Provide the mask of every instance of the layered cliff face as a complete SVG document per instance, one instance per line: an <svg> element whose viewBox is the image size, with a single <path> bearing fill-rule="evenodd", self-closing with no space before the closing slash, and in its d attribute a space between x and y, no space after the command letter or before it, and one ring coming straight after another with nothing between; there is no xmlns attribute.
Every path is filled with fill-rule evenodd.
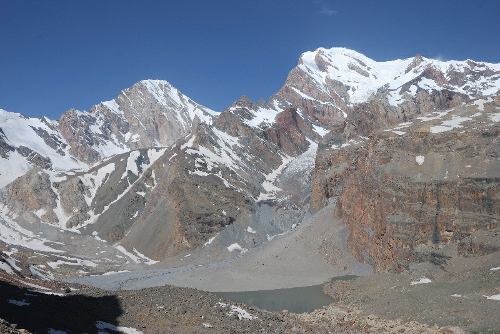
<svg viewBox="0 0 500 334"><path fill-rule="evenodd" d="M444 111L437 111L409 122L374 132L369 141L340 148L330 147L335 153L322 161L338 171L322 186L316 185L315 196L322 191L324 195L317 198L339 195L336 205L336 216L343 219L350 229L349 249L361 261L371 263L378 272L398 272L410 269L414 263L428 262L438 265L445 265L450 258L458 254L462 256L481 255L500 250L500 243L497 236L500 210L498 174L500 170L499 155L499 129L500 101L498 94L486 99L482 99ZM325 169L317 159L316 166Z"/></svg>

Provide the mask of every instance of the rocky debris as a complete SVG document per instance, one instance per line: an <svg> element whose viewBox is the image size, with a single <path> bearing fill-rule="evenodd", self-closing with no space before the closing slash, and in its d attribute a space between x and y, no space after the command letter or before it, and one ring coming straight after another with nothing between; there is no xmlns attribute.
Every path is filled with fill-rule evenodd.
<svg viewBox="0 0 500 334"><path fill-rule="evenodd" d="M29 334L31 333L24 329L18 329L18 328L17 324L11 324L5 320L0 318L0 333L3 334Z"/></svg>
<svg viewBox="0 0 500 334"><path fill-rule="evenodd" d="M0 316L10 322L16 321L19 327L23 327L32 332L46 332L50 329L76 333L97 331L96 324L101 323L110 324L115 327L129 328L144 333L264 333L284 332L293 328L293 324L284 316L278 313L268 312L241 304L236 304L199 290L169 286L131 291L110 292L84 286L70 286L71 291L60 295L48 294L16 287L0 282L3 293L0 302L2 311Z"/></svg>
<svg viewBox="0 0 500 334"><path fill-rule="evenodd" d="M50 329L71 332L95 332L100 324L115 328L126 328L144 333L312 333L318 332L343 333L465 333L460 327L452 326L427 325L412 321L385 319L373 314L363 315L362 310L356 306L338 305L332 304L324 308L310 313L294 314L287 311L271 312L229 301L200 290L167 286L137 290L106 291L82 285L67 285L58 290L41 293L35 290L20 288L1 282L0 287L4 293L0 302L3 310L0 315L5 320L1 323L7 330L12 327L6 322L14 322L31 332L45 332Z"/></svg>
<svg viewBox="0 0 500 334"><path fill-rule="evenodd" d="M426 324L421 324L415 321L405 322L401 319L392 320L388 319L383 319L375 315L361 316L360 310L353 307L341 307L331 304L323 309L307 313L296 315L296 318L300 321L314 324L323 329L334 329L339 327L344 328L350 328L365 333L383 333L430 334L466 334L464 330L456 326L449 326L441 327L437 325L430 326Z"/></svg>
<svg viewBox="0 0 500 334"><path fill-rule="evenodd" d="M488 300L486 296L497 294L499 290L497 285L500 273L490 269L498 267L498 252L489 255L471 258L462 258L456 257L451 259L445 270L433 268L423 263L416 268L414 274L383 274L361 277L348 281L333 281L324 285L324 291L339 301L333 305L339 307L344 311L358 314L362 324L370 315L375 315L380 319L379 324L398 321L400 325L417 322L421 324L429 324L426 329L439 328L446 333L445 329L451 330L458 326L467 331L484 333L493 332L500 326L500 319L491 315L496 314L498 301Z"/></svg>

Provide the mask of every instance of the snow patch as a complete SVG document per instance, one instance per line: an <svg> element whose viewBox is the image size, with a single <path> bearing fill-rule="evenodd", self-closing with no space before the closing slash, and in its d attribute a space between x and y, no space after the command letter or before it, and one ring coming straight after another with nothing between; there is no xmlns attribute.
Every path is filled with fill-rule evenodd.
<svg viewBox="0 0 500 334"><path fill-rule="evenodd" d="M279 175L288 164L295 159L292 157L285 156L282 161L283 161L281 165L275 170L266 176L266 180L262 184L262 186L267 193L260 193L260 194L257 200L258 201L276 198L276 192L283 190L273 184Z"/></svg>
<svg viewBox="0 0 500 334"><path fill-rule="evenodd" d="M496 114L489 115L488 118L494 122L499 122L500 120L500 113L494 113Z"/></svg>
<svg viewBox="0 0 500 334"><path fill-rule="evenodd" d="M182 150L186 148L190 148L193 147L194 141L196 138L196 136L194 135L192 135L188 142L182 145L181 145L180 149ZM176 154L175 152L174 154L169 160L175 156Z"/></svg>
<svg viewBox="0 0 500 334"><path fill-rule="evenodd" d="M235 314L238 316L239 320L244 319L250 320L258 318L249 313L245 310L241 308L234 305L231 305L231 310L228 314L228 315L232 315Z"/></svg>
<svg viewBox="0 0 500 334"><path fill-rule="evenodd" d="M215 236L211 238L206 242L205 241L204 246L207 246L212 243L214 239L219 235L217 233Z"/></svg>
<svg viewBox="0 0 500 334"><path fill-rule="evenodd" d="M133 250L137 255L138 257L142 259L145 264L150 265L154 264L159 262L160 261L153 260L147 257L143 254L136 250L136 248L133 248Z"/></svg>
<svg viewBox="0 0 500 334"><path fill-rule="evenodd" d="M113 275L121 273L130 272L129 270L123 270L119 271L112 271L101 274L103 275Z"/></svg>
<svg viewBox="0 0 500 334"><path fill-rule="evenodd" d="M253 230L249 225L247 228L247 232L254 234L257 233L255 230Z"/></svg>
<svg viewBox="0 0 500 334"><path fill-rule="evenodd" d="M115 326L115 325L100 321L97 321L95 324L96 328L100 330L112 330L112 331L121 333L126 334L142 334L142 332L134 328L119 326ZM100 332L98 333L102 333L104 332Z"/></svg>
<svg viewBox="0 0 500 334"><path fill-rule="evenodd" d="M430 132L433 133L439 133L452 130L456 128L459 128L464 126L460 123L471 120L471 117L462 117L454 115L451 120L443 121L441 125L430 127Z"/></svg>
<svg viewBox="0 0 500 334"><path fill-rule="evenodd" d="M484 111L484 104L489 103L494 101L492 97L488 97L487 99L480 99L474 102L473 104L477 106L479 107L477 109L481 111Z"/></svg>
<svg viewBox="0 0 500 334"><path fill-rule="evenodd" d="M496 294L498 295L486 296L487 295L482 295L488 299L493 300L500 300L500 294Z"/></svg>
<svg viewBox="0 0 500 334"><path fill-rule="evenodd" d="M8 302L15 305L20 306L26 306L31 304L29 302L28 304L24 298L22 301L18 301L11 299L9 299Z"/></svg>
<svg viewBox="0 0 500 334"><path fill-rule="evenodd" d="M426 278L422 278L418 281L411 282L411 285L425 284L433 282L430 279Z"/></svg>
<svg viewBox="0 0 500 334"><path fill-rule="evenodd" d="M424 163L425 157L423 156L416 156L416 158L415 158L417 163L420 165L422 165Z"/></svg>
<svg viewBox="0 0 500 334"><path fill-rule="evenodd" d="M232 244L226 248L231 252L235 250L240 250L240 251L244 249L237 243L234 243Z"/></svg>

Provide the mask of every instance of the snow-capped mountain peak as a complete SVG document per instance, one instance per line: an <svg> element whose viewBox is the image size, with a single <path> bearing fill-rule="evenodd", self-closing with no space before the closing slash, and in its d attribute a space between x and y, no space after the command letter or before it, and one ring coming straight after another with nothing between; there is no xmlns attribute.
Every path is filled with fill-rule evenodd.
<svg viewBox="0 0 500 334"><path fill-rule="evenodd" d="M36 119L0 110L0 187L5 186L35 166L49 170L64 171L85 168L90 164L107 157L137 149L170 145L189 134L200 123L213 124L218 113L196 103L180 92L166 81L158 80L144 80L122 91L116 99L103 102L91 108L89 112L72 109L64 113L58 122L43 117Z"/></svg>

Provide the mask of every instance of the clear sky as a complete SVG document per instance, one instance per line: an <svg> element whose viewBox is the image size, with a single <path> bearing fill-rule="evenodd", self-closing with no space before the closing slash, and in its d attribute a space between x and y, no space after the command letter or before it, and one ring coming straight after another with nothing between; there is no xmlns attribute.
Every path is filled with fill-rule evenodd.
<svg viewBox="0 0 500 334"><path fill-rule="evenodd" d="M204 0L160 1L66 0L35 1L27 0L0 0L0 108L32 117L46 116L56 120L67 109L89 110L94 104L116 98L120 91L143 79L164 79L196 102L220 112L244 94L256 102L261 97L266 100L282 87L290 70L296 66L301 53L323 47L345 47L353 49L377 61L383 61L411 57L419 53L426 57L448 60L472 60L500 63L500 0L422 0L418 1L334 0Z"/></svg>

